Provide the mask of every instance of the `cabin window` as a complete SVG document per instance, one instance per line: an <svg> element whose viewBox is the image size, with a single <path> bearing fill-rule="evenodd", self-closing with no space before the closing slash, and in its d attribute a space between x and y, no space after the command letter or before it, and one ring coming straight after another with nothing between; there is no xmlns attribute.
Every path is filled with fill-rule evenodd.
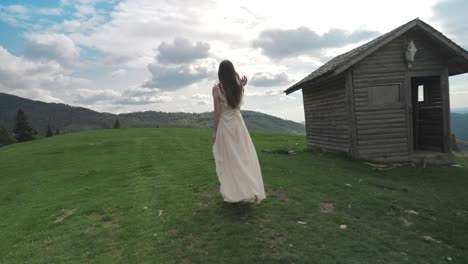
<svg viewBox="0 0 468 264"><path fill-rule="evenodd" d="M369 106L381 106L399 104L401 101L400 83L395 84L381 84L371 85L369 88Z"/></svg>
<svg viewBox="0 0 468 264"><path fill-rule="evenodd" d="M425 101L424 86L425 85L418 85L418 102L423 102Z"/></svg>

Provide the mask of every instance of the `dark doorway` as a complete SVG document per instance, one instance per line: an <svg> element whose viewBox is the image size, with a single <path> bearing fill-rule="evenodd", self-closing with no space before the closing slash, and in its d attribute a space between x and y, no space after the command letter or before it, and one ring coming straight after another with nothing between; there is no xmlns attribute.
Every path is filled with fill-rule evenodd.
<svg viewBox="0 0 468 264"><path fill-rule="evenodd" d="M415 77L411 78L411 88L413 112L412 115L414 150L430 150L443 152L444 147L443 140L443 107L441 97L441 83L440 76L427 76L425 77Z"/></svg>

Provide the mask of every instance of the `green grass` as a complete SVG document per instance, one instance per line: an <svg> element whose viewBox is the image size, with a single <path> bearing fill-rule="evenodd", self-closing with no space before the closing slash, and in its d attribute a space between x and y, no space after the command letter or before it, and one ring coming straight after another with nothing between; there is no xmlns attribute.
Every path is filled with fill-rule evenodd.
<svg viewBox="0 0 468 264"><path fill-rule="evenodd" d="M457 160L465 167L401 167L382 172L373 171L368 165L339 156L306 151L304 136L258 133L251 134L258 152L268 197L261 205L224 205L219 193L211 146L211 131L194 129L121 129L69 134L0 148L0 263L446 263L449 256L453 263L468 263L468 160L462 156ZM322 202L334 203L335 213L322 213L319 207ZM272 154L261 150L279 151L297 149L296 155ZM403 191L378 188L375 184L408 189ZM430 236L435 240L427 241L422 236ZM348 225L344 231L338 227L342 224ZM414 210L418 215L405 211Z"/></svg>

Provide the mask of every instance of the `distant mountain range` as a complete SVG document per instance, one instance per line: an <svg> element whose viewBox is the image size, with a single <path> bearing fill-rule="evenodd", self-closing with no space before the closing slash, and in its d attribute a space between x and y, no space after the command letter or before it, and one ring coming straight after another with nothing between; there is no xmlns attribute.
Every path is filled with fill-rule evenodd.
<svg viewBox="0 0 468 264"><path fill-rule="evenodd" d="M151 111L120 114L101 113L85 108L56 103L47 103L23 98L3 93L0 93L0 125L12 131L14 123L14 119L17 111L20 106L28 116L33 127L36 128L40 136L44 135L48 124L50 124L54 132L57 127L62 133L75 132L87 130L102 129L111 128L114 124L117 117L121 124L122 128L143 127L153 128L158 127L179 127L202 128L211 128L213 124L213 112L199 113L170 113ZM242 111L244 119L249 130L279 133L301 134L305 134L305 129L304 122L298 123L258 112L250 111ZM468 141L468 113L454 113L452 109L451 117L452 133L454 133L458 139Z"/></svg>
<svg viewBox="0 0 468 264"><path fill-rule="evenodd" d="M451 127L452 131L451 132L458 138L463 140L468 141L468 113L463 114L457 113L451 113Z"/></svg>
<svg viewBox="0 0 468 264"><path fill-rule="evenodd" d="M457 113L464 114L468 113L468 108L455 108L451 109L452 114L453 113Z"/></svg>
<svg viewBox="0 0 468 264"><path fill-rule="evenodd" d="M122 128L145 127L149 128L164 127L210 128L213 126L213 112L201 113L169 113L152 111L128 113L124 114L114 114L97 112L86 108L57 103L47 103L28 99L3 93L0 93L0 126L3 126L9 130L13 130L14 121L18 108L22 108L27 115L32 126L37 129L40 136L44 136L48 124L50 124L54 132L58 128L62 133L75 132L87 130L102 129L112 128L118 118ZM305 129L304 125L292 121L253 111L242 111L245 122L249 130L279 133L300 134L305 134Z"/></svg>

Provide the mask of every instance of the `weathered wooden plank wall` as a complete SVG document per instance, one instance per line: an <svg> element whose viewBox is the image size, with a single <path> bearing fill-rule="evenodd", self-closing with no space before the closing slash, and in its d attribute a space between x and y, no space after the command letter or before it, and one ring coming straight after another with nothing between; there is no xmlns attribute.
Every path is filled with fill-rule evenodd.
<svg viewBox="0 0 468 264"><path fill-rule="evenodd" d="M408 160L407 116L403 101L403 92L406 70L407 68L402 54L405 42L404 38L400 37L386 45L357 64L353 68L353 78L356 124L357 133L358 153L360 158L382 161L404 161ZM387 105L376 106L371 104L369 97L370 89L376 85L382 84L391 84L400 85L400 99L398 103Z"/></svg>
<svg viewBox="0 0 468 264"><path fill-rule="evenodd" d="M415 60L411 69L411 72L429 72L429 71L442 73L444 69L446 63L444 59L449 57L448 53L446 52L443 53L439 43L438 46L434 41L416 29L408 32L404 37L408 40L413 40L418 50L415 57Z"/></svg>
<svg viewBox="0 0 468 264"><path fill-rule="evenodd" d="M407 81L408 68L403 55L408 41L413 40L418 50L412 67L409 73L414 72L442 72L444 65L441 54L432 41L418 31L412 31L394 40L353 66L353 80L358 149L359 157L373 160L390 162L395 161L408 161L411 141L408 137L410 126L410 114L406 105L411 103L411 98L407 98L407 89L411 89L411 83ZM384 84L400 85L400 102L384 105L373 105L369 100L369 94L371 87Z"/></svg>
<svg viewBox="0 0 468 264"><path fill-rule="evenodd" d="M411 111L412 100L411 95L411 78L425 76L441 76L446 68L446 60L448 54L442 53L439 45L418 30L412 30L394 40L368 56L348 70L335 78L303 89L303 95L307 136L307 141L309 145L327 149L347 152L356 157L385 162L409 161L413 148L412 125L413 119ZM444 114L434 114L428 110L421 115L425 116L418 128L425 131L423 141L428 142L439 137L439 142L435 141L438 148L446 133L439 129L446 123L443 119ZM418 50L412 68L408 69L404 55L408 40L413 40ZM432 107L443 105L444 90L433 88L430 93L434 99ZM387 97L383 99L378 96L381 91ZM352 142L355 147L351 154L350 149Z"/></svg>
<svg viewBox="0 0 468 264"><path fill-rule="evenodd" d="M345 77L340 78L312 87L303 89L303 95L307 136L307 141L309 145L331 150L348 152L350 145L348 109L346 108L345 87Z"/></svg>

